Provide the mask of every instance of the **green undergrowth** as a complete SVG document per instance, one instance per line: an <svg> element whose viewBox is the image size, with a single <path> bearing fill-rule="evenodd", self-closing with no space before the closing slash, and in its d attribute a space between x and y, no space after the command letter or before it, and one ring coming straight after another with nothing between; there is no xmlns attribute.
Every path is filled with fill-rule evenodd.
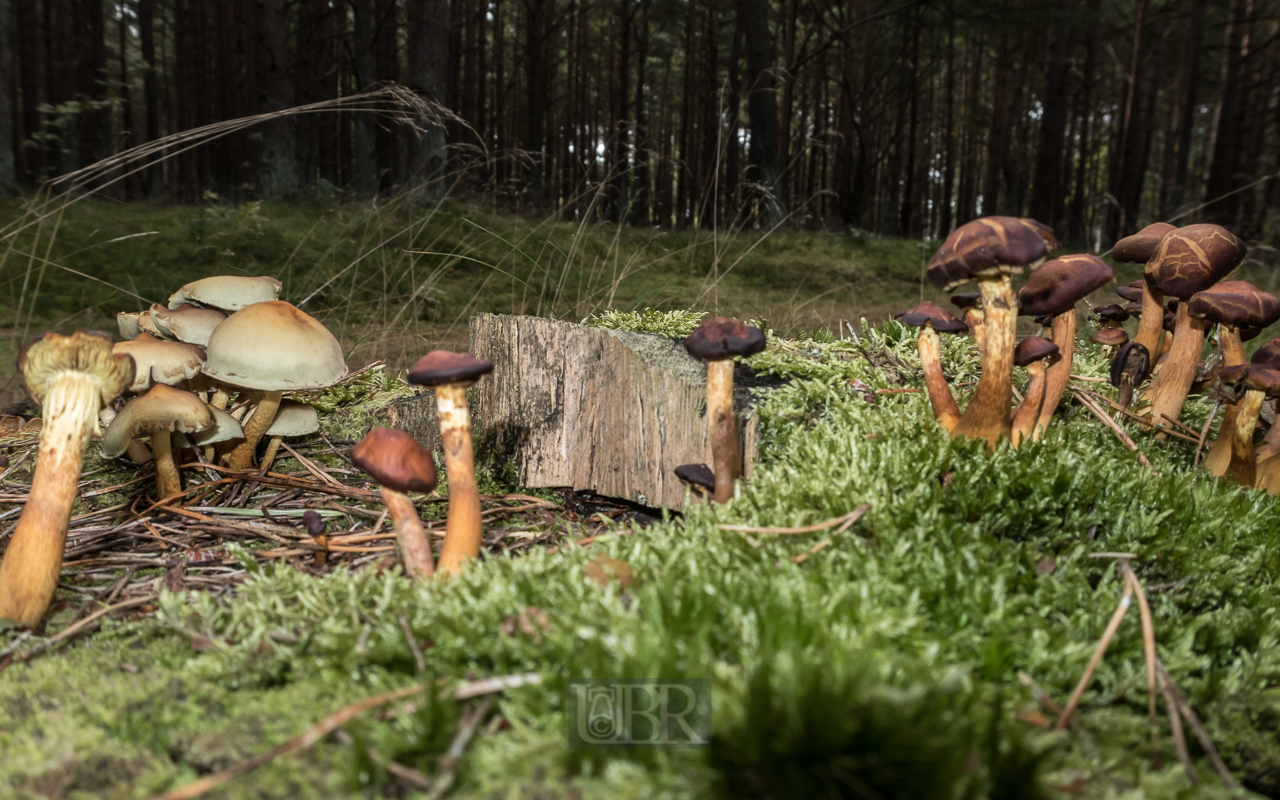
<svg viewBox="0 0 1280 800"><path fill-rule="evenodd" d="M319 580L285 566L257 567L235 596L164 592L153 618L115 624L81 644L0 673L0 795L44 797L56 775L77 775L63 796L135 797L173 786L273 746L354 699L420 681L439 688L486 676L537 672L543 684L508 690L495 700L505 722L476 736L459 767L454 797L663 797L1144 798L1229 796L1197 743L1189 745L1204 786L1192 787L1177 760L1160 703L1162 734L1154 750L1149 736L1141 634L1135 609L1121 625L1067 733L1048 731L1023 672L1062 705L1078 681L1119 599L1123 580L1105 553L1128 553L1151 601L1158 651L1237 778L1260 796L1280 794L1280 503L1265 494L1217 483L1192 467L1194 444L1158 441L1127 425L1154 471L1078 404L1069 403L1041 442L987 454L978 443L951 440L936 426L923 393L874 394L874 390L921 387L913 330L864 324L854 332L770 342L747 366L789 380L760 394L761 460L734 500L721 508L692 503L685 514L637 531L622 527L589 547L486 560L456 580L411 585L396 571L337 572ZM438 698L390 719L373 712L345 726L356 744L327 739L305 753L285 756L219 790L224 798L394 796L394 781L368 750L432 775L465 704ZM682 750L574 750L566 745L570 679L703 678L711 680L714 707L710 748ZM785 536L720 530L720 523L798 527L847 514L864 503L871 508L850 530ZM975 380L978 366L968 340L943 338L943 367L956 385ZM603 556L627 562L635 580L628 586L589 579L588 564ZM644 315L612 322L674 335L689 320ZM1107 365L1098 348L1084 343L1073 372L1098 377ZM1201 425L1211 401L1195 398L1183 418ZM546 624L512 624L533 606Z"/></svg>

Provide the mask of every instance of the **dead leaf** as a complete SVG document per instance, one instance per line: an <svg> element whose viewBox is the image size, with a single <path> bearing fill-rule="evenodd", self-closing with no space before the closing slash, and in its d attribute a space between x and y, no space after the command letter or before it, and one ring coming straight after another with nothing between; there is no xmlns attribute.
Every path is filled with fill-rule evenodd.
<svg viewBox="0 0 1280 800"><path fill-rule="evenodd" d="M630 587L633 579L632 570L626 562L602 555L593 559L584 566L584 572L587 578L598 585L601 589L607 588L612 581L616 580L624 591Z"/></svg>
<svg viewBox="0 0 1280 800"><path fill-rule="evenodd" d="M1036 564L1035 569L1038 574L1044 576L1052 574L1056 568L1056 561L1051 557L1046 557Z"/></svg>

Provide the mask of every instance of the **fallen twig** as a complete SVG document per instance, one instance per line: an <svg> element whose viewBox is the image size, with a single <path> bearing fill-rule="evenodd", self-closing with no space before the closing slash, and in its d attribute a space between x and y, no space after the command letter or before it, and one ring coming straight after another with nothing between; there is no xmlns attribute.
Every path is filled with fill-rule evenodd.
<svg viewBox="0 0 1280 800"><path fill-rule="evenodd" d="M721 524L716 527L721 530L745 533L778 534L800 534L818 532L847 522L846 529L863 516L871 507L871 503L865 503L847 514L818 523L806 526L796 527L762 527L743 525L731 525Z"/></svg>
<svg viewBox="0 0 1280 800"><path fill-rule="evenodd" d="M1218 400L1213 406L1199 435L1196 448L1193 466L1199 468L1201 455L1203 449L1211 426L1222 404L1222 400Z"/></svg>
<svg viewBox="0 0 1280 800"><path fill-rule="evenodd" d="M1174 682L1163 662L1157 656L1156 667L1158 676L1167 685L1178 710L1188 723L1200 744L1210 759L1225 786L1232 790L1238 790L1240 786L1223 761L1188 700Z"/></svg>
<svg viewBox="0 0 1280 800"><path fill-rule="evenodd" d="M448 748L439 761L440 774L432 790L428 796L428 800L439 800L452 786L455 779L455 769L457 764L479 725L488 714L494 699L490 695L463 716L456 733Z"/></svg>
<svg viewBox="0 0 1280 800"><path fill-rule="evenodd" d="M1054 730L1063 730L1069 725L1071 717L1079 703L1094 673L1131 603L1132 589L1126 580L1121 598L1104 632L1086 669L1054 726Z"/></svg>
<svg viewBox="0 0 1280 800"><path fill-rule="evenodd" d="M1154 472L1156 471L1145 455L1121 427L1098 407L1083 393L1076 393L1076 399L1111 429L1120 441L1133 452L1137 453L1140 463Z"/></svg>

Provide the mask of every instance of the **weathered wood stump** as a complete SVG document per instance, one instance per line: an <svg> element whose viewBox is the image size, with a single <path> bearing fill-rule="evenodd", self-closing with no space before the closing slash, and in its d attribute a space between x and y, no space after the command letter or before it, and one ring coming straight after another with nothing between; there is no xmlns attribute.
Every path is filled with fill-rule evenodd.
<svg viewBox="0 0 1280 800"><path fill-rule="evenodd" d="M512 465L516 480L531 488L566 487L678 510L684 505L685 487L672 473L677 465L712 461L705 414L705 365L689 356L678 341L655 335L604 330L545 318L480 314L470 321L470 353L495 363L495 370L469 391L477 451L482 458ZM409 432L431 449L440 448L433 396L426 394L393 403L386 411L389 424ZM747 389L735 389L735 414L746 476L758 452L757 421Z"/></svg>

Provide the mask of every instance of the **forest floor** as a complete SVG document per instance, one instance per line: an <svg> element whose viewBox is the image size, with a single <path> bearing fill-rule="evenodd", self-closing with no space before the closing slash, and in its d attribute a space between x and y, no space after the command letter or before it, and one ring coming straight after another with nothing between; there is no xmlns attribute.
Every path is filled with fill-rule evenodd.
<svg viewBox="0 0 1280 800"><path fill-rule="evenodd" d="M148 797L251 761L308 730L317 736L205 794L213 798L426 796L479 797L1230 797L1191 726L1184 725L1199 788L1180 762L1163 700L1152 738L1138 609L1124 618L1067 731L1051 730L1120 601L1125 579L1114 553L1127 557L1151 605L1156 651L1233 777L1264 797L1280 795L1280 503L1264 494L1215 482L1195 467L1197 443L1180 437L1159 441L1125 418L1126 443L1094 413L1114 391L1098 380L1108 365L1099 348L1084 344L1063 410L1042 442L986 454L978 444L949 440L935 423L924 395L913 330L856 321L858 313L884 313L919 298L917 243L789 232L791 245L825 253L791 257L773 236L753 250L777 264L823 264L829 278L863 258L896 277L846 279L829 301L803 302L834 285L776 286L769 306L752 256L723 278L719 310L789 321L745 367L786 380L758 393L761 460L732 503L673 515L570 493L526 490L503 481L501 464L480 473L486 521L485 559L458 579L410 584L395 565L380 502L344 458L374 404L413 393L388 366L366 371L320 399L323 434L298 443L267 479L190 469L182 505L154 506L148 473L88 454L57 604L43 633L0 632L0 794L9 797ZM714 702L707 749L571 749L567 743L571 679L707 678ZM413 323L415 341L465 343L465 316L489 300L493 269L459 263L433 287L462 309ZM0 537L8 533L30 479L33 436L21 431L0 443L12 466L0 477ZM611 313L597 323L678 335L698 316ZM979 364L966 339L946 339L943 366L956 386L975 381ZM173 252L174 279L152 276L142 296L161 300L180 282L228 265L195 267ZM107 328L117 305L75 282L67 316L92 313ZM325 281L287 259L291 244L276 261L290 300ZM613 306L649 307L652 287L673 285L684 266L644 287L619 282ZM141 233L165 218L186 232L206 211L130 210ZM714 309L699 274L662 309ZM296 527L303 508L318 509L332 524L323 546ZM448 483L415 501L439 530ZM1214 407L1211 397L1193 398L1181 420L1198 432ZM346 719L330 717L360 701L399 690L404 696ZM584 318L608 304L573 306L567 293L542 309ZM484 311L537 311L516 290ZM35 320L56 320L56 303L37 301ZM273 273L256 259L243 271Z"/></svg>

